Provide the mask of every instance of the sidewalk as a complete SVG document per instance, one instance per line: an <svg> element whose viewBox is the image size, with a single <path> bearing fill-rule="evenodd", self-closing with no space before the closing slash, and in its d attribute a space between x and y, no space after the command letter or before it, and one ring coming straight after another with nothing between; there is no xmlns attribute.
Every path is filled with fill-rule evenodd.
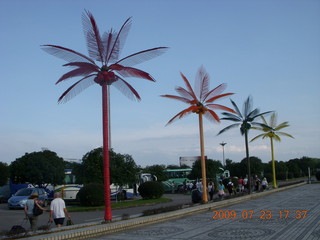
<svg viewBox="0 0 320 240"><path fill-rule="evenodd" d="M116 231L126 230L134 227L138 227L142 223L144 227L148 224L158 223L163 221L167 222L171 219L178 218L185 216L193 215L199 212L207 211L211 209L221 209L227 206L244 202L257 198L262 199L261 202L266 197L271 194L273 195L284 190L293 189L289 191L294 191L299 188L295 185L286 187L272 190L265 192L260 193L256 193L242 197L211 203L198 205L193 207L186 208L179 210L175 211L151 216L134 218L132 219L109 223L105 224L101 224L101 221L97 222L93 222L86 224L81 224L74 226L68 227L64 227L63 232L60 231L63 229L52 229L49 233L32 237L24 238L32 240L41 239L45 240L46 239L72 239L87 238L98 235L105 234L109 234ZM307 185L306 186L305 183L301 184L308 187L311 186L315 186L315 185L319 188L320 184ZM317 195L315 195L313 200L317 199ZM125 238L128 239L128 236Z"/></svg>

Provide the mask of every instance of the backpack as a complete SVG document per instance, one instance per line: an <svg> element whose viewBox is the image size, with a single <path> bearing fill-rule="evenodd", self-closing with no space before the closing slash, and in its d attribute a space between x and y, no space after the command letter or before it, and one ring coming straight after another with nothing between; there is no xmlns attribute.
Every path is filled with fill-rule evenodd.
<svg viewBox="0 0 320 240"><path fill-rule="evenodd" d="M35 203L34 202L33 214L34 216L38 216L42 214L43 212L43 210L39 208L37 204Z"/></svg>

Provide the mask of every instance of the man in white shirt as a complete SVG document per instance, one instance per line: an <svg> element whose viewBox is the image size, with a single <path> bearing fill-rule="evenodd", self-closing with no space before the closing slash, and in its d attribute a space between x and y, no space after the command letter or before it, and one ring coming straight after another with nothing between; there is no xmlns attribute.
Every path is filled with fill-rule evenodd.
<svg viewBox="0 0 320 240"><path fill-rule="evenodd" d="M60 194L59 192L55 192L54 196L54 200L52 201L50 205L50 209L49 222L52 222L52 218L53 219L57 227L59 227L63 226L65 215L67 215L68 219L72 219L71 218L66 208L64 200L60 198Z"/></svg>

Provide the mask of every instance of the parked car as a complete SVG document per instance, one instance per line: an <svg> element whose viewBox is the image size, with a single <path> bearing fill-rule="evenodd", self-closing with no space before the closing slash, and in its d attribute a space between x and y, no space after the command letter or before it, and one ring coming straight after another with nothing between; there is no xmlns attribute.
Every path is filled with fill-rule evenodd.
<svg viewBox="0 0 320 240"><path fill-rule="evenodd" d="M46 206L48 203L48 197L46 191L42 188L23 188L19 190L13 195L13 196L8 199L8 208L11 209L23 209L25 206L26 202L30 196L34 193L36 193L38 194L38 198L41 202L43 206Z"/></svg>
<svg viewBox="0 0 320 240"><path fill-rule="evenodd" d="M0 203L7 203L7 202L10 197L10 190L9 185L4 185L6 186L1 186L0 189Z"/></svg>

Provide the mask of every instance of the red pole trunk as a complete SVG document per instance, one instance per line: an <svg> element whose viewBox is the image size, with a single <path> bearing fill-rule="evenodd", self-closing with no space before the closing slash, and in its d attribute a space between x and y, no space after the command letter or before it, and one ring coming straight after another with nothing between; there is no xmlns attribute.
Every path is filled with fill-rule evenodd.
<svg viewBox="0 0 320 240"><path fill-rule="evenodd" d="M102 109L103 121L102 125L103 129L103 161L104 183L104 192L105 208L105 212L104 217L105 221L111 221L112 219L111 204L110 181L110 171L109 150L109 121L108 117L109 115L108 98L109 94L108 90L108 86L105 82L101 84L102 88Z"/></svg>

